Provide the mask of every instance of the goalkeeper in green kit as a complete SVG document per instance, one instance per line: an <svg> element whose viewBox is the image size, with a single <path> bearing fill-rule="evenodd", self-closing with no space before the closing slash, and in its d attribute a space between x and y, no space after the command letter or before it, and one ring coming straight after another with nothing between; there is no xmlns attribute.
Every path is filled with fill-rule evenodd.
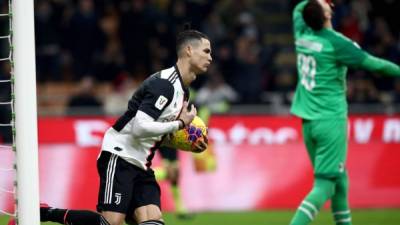
<svg viewBox="0 0 400 225"><path fill-rule="evenodd" d="M300 204L290 224L295 225L303 225L310 224L326 201L331 200L331 207L336 225L351 225L351 215L348 200L348 177L346 169L347 141L347 118L346 79L347 67L363 69L381 74L400 77L400 67L393 63L373 56L360 49L358 45L332 29L331 19L332 15L332 4L327 0L310 0L299 3L295 8L293 15L295 42L297 57L297 67L299 78L291 109L291 113L301 118L304 140L314 171L314 183L312 189Z"/></svg>

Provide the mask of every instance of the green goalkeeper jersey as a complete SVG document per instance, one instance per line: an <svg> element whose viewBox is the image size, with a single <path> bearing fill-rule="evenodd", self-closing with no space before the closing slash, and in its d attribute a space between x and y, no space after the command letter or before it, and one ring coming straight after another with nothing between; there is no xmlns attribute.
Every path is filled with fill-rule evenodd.
<svg viewBox="0 0 400 225"><path fill-rule="evenodd" d="M302 11L307 1L303 1L295 7L293 14L295 45L297 56L297 69L299 77L291 109L291 113L305 119L312 120L318 119L343 118L347 118L346 79L347 67L360 68L379 73L396 76L400 76L400 67L394 63L375 57L360 49L358 45L334 30L325 28L319 31L314 31L309 27L305 23L302 16Z"/></svg>

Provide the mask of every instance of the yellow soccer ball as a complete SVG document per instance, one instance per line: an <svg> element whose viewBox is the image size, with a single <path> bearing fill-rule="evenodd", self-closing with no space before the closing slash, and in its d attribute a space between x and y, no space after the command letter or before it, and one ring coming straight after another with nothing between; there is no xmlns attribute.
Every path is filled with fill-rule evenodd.
<svg viewBox="0 0 400 225"><path fill-rule="evenodd" d="M192 151L192 147L194 143L195 143L200 139L207 135L208 128L207 127L201 118L197 116L196 115L190 125L183 129L179 130L164 138L164 140L161 146L165 146L177 149L188 151Z"/></svg>

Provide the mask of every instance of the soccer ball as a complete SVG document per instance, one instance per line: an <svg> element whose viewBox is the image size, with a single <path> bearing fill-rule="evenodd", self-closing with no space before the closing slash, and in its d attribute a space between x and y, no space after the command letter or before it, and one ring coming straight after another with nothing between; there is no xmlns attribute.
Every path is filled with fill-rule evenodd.
<svg viewBox="0 0 400 225"><path fill-rule="evenodd" d="M177 149L188 151L192 151L192 147L194 143L195 143L200 139L207 135L207 131L208 131L207 127L201 118L197 116L196 115L190 125L183 129L177 131L165 137L162 143L162 146L165 146Z"/></svg>

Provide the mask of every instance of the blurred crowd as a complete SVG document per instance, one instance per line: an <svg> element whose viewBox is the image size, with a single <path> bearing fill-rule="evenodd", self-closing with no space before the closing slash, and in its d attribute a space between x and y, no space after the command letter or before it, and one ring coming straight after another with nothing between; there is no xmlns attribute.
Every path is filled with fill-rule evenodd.
<svg viewBox="0 0 400 225"><path fill-rule="evenodd" d="M65 108L76 107L94 106L109 114L119 113L125 109L127 100L141 81L158 70L173 65L176 59L175 52L175 36L186 24L207 34L212 42L214 63L210 71L195 82L193 89L197 95L193 100L202 105L206 105L216 112L226 111L225 103L234 104L289 104L297 81L296 68L292 31L291 10L298 1L254 0L185 0L35 0L36 57L39 104L41 98L52 98L49 83L59 89L67 82ZM335 0L335 12L334 23L335 29L357 42L366 50L375 55L400 63L400 1L388 0ZM372 103L383 104L400 103L400 80L362 71L350 71L348 78L348 96L350 103ZM1 63L0 79L9 79L9 64ZM8 55L8 43L3 41L0 45L1 58ZM0 20L2 36L8 33L8 20ZM1 12L5 14L8 10L8 1L0 0ZM2 88L0 95L9 96L8 88ZM109 88L98 88L98 84L101 84Z"/></svg>

